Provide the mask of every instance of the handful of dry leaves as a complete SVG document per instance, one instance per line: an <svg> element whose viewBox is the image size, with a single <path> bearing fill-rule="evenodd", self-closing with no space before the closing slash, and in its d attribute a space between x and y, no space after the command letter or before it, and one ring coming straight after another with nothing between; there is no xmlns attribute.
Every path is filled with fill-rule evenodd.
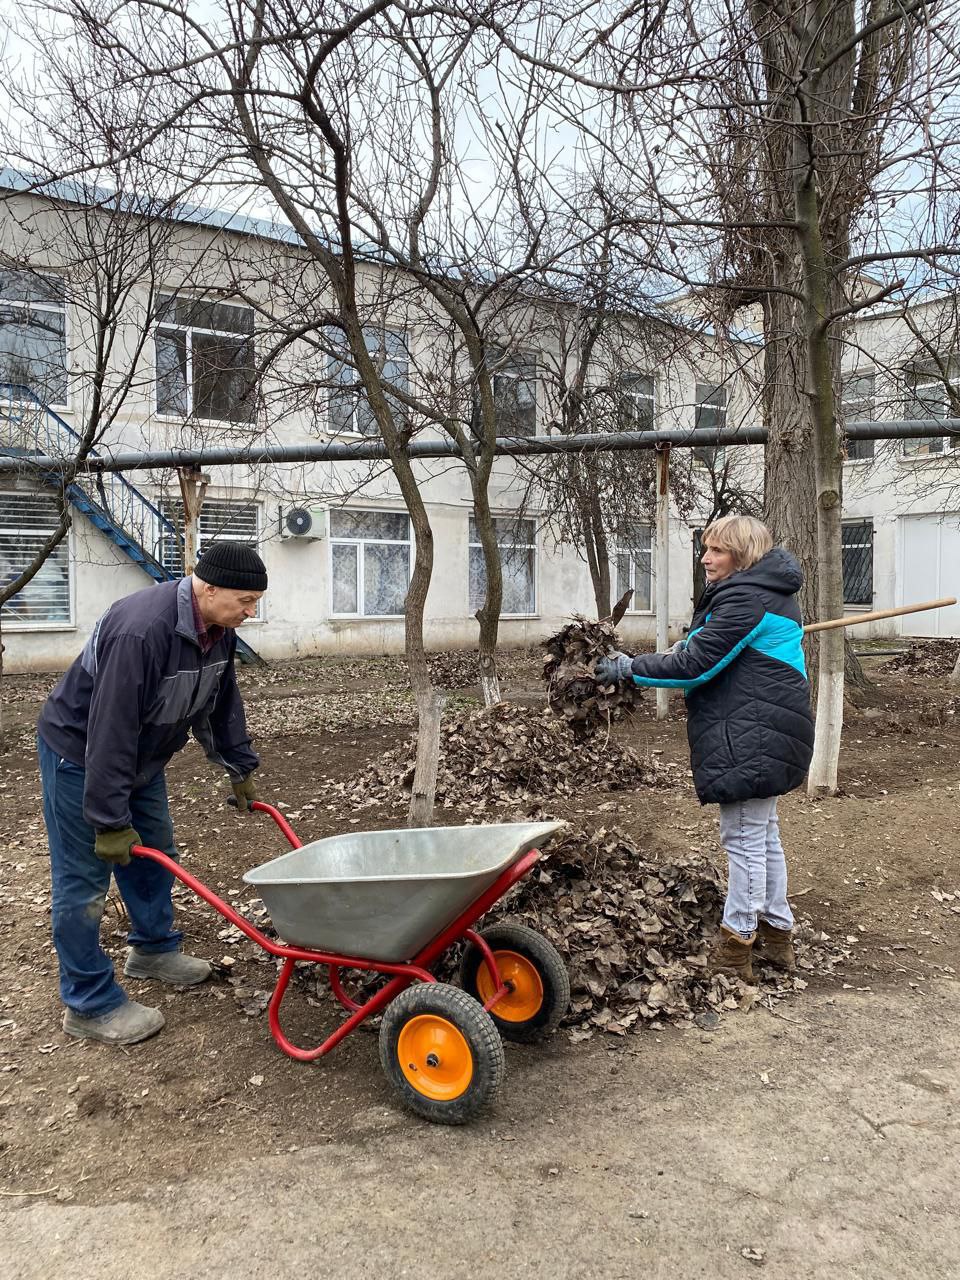
<svg viewBox="0 0 960 1280"><path fill-rule="evenodd" d="M542 642L546 655L543 666L548 705L553 713L567 722L577 740L583 740L633 711L642 701L642 691L631 680L608 686L599 686L592 675L598 659L621 648L614 625L618 619L616 610L612 619L595 622L578 615L558 633Z"/></svg>

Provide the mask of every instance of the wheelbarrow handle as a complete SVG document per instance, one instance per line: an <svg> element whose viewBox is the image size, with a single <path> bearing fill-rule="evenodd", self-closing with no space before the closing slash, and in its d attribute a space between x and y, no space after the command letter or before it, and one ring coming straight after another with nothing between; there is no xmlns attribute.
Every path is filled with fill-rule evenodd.
<svg viewBox="0 0 960 1280"><path fill-rule="evenodd" d="M251 810L264 812L271 816L293 848L301 848L302 844L281 812L273 806L267 803L255 800L249 806ZM231 796L227 801L228 805L235 808L239 807L235 797Z"/></svg>

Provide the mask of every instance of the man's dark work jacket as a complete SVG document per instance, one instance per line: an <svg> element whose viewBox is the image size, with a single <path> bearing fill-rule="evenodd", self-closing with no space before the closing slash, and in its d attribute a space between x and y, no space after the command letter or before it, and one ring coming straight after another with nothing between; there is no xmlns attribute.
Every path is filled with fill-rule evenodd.
<svg viewBox="0 0 960 1280"><path fill-rule="evenodd" d="M131 824L130 794L162 770L172 755L186 744L191 730L210 760L236 778L246 777L260 763L251 746L234 669L236 633L228 628L205 655L198 640L192 602L192 579L188 577L144 589L117 602L99 619L82 652L47 699L38 723L39 736L62 758L85 769L84 817L97 830L120 829Z"/></svg>
<svg viewBox="0 0 960 1280"><path fill-rule="evenodd" d="M638 685L683 689L686 697L691 760L695 787L701 803L732 803L743 799L775 797L802 784L812 757L814 733L802 647L802 621L796 597L803 575L795 558L783 548L774 548L753 566L707 586L698 605L684 646L673 653L636 656L632 662L633 678Z"/></svg>

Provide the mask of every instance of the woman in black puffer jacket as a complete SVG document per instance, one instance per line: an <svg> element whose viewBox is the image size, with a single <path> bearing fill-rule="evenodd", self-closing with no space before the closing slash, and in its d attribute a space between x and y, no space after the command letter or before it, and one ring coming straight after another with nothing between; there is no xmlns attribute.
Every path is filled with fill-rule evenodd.
<svg viewBox="0 0 960 1280"><path fill-rule="evenodd" d="M617 653L598 662L595 676L601 684L631 678L640 686L679 688L685 692L694 784L701 803L719 803L721 838L729 858L729 887L718 941L710 956L711 968L752 981L751 955L755 942L762 959L789 970L796 967L791 938L793 918L787 899L785 859L779 835L777 798L803 783L812 755L814 732L802 646L802 621L796 598L803 576L794 556L774 545L768 528L749 516L728 516L706 528L703 537L706 586L685 638L668 653L633 657Z"/></svg>

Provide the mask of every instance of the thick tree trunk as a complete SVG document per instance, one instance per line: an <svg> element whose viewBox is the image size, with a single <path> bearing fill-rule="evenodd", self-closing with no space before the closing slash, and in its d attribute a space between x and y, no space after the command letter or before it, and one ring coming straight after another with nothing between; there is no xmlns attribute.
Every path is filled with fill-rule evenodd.
<svg viewBox="0 0 960 1280"><path fill-rule="evenodd" d="M834 406L834 382L828 331L830 292L828 271L821 232L816 172L811 153L804 148L805 135L799 135L795 163L798 234L803 257L804 326L808 366L807 392L813 429L813 452L815 460L818 566L817 591L819 621L843 617L841 534L842 453ZM808 794L813 796L836 793L843 718L844 669L844 633L838 628L820 633L815 746L808 781Z"/></svg>
<svg viewBox="0 0 960 1280"><path fill-rule="evenodd" d="M817 588L818 572L816 507L817 483L811 424L807 402L798 392L808 385L806 343L802 340L803 320L801 300L781 293L769 294L766 305L764 363L764 408L769 437L765 452L764 517L778 543L788 548L799 560L805 579L799 598L804 620L817 618ZM781 262L776 281L782 287L800 288L801 282L796 263ZM816 642L809 638L805 645L810 670L817 653Z"/></svg>
<svg viewBox="0 0 960 1280"><path fill-rule="evenodd" d="M960 688L960 654L959 654L953 670L949 678L949 682L953 687Z"/></svg>

